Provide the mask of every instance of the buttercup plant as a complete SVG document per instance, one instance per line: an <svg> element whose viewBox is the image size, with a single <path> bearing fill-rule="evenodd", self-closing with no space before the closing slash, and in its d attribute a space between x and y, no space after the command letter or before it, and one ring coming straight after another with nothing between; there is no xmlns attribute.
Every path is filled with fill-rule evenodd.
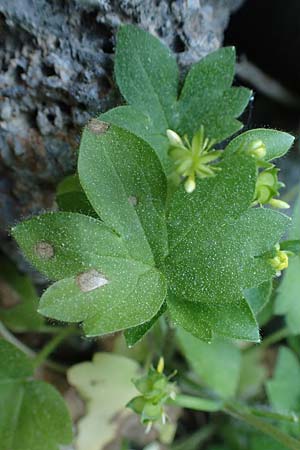
<svg viewBox="0 0 300 450"><path fill-rule="evenodd" d="M269 165L271 160L286 153L294 139L288 134L272 130L254 130L238 136L222 150L215 150L214 145L221 142L243 126L235 118L244 110L251 93L248 89L231 87L234 71L234 49L228 48L220 49L192 67L178 96L178 70L174 57L158 40L136 28L129 26L120 28L117 43L115 69L117 83L128 105L116 108L90 121L83 133L78 160L78 176L84 193L98 218L81 209L81 212L63 211L41 215L17 225L12 232L25 254L38 269L51 279L57 280L42 296L38 310L47 317L68 322L81 322L86 336L98 336L124 329L129 344L133 345L148 331L161 314L168 314L174 322L201 339L209 341L216 335L259 342L259 331L255 317L243 293L245 289L256 289L276 275L276 270L265 255L277 244L287 227L290 218L270 209L253 208L253 203L272 203L273 195L278 195L277 168L266 169L271 180L266 186L266 172L258 173L260 163ZM184 188L169 189L170 176L174 171L184 179ZM269 193L262 199L265 188ZM48 248L47 254L38 250Z"/></svg>
<svg viewBox="0 0 300 450"><path fill-rule="evenodd" d="M288 204L278 198L282 183L278 181L278 170L272 161L284 155L293 144L293 137L285 132L267 129L258 129L240 133L230 140L244 126L237 120L247 105L252 92L242 87L232 87L235 59L234 49L230 47L221 49L204 58L190 69L179 92L179 72L174 56L157 39L133 26L123 26L118 32L115 63L115 78L122 95L127 103L90 120L83 132L80 145L77 174L62 181L57 194L58 211L44 214L25 220L14 227L12 233L28 260L54 283L42 294L38 310L43 316L60 321L81 324L84 334L91 337L122 331L125 335L128 346L134 346L159 321L166 321L180 330L182 342L197 340L200 348L207 343L218 346L223 338L261 342L257 315L269 299L272 279L288 266L289 252L278 244L289 226L290 218L275 209L287 208ZM161 362L157 369L150 369L147 375L134 382L140 394L129 403L130 407L141 415L143 423L147 424L164 419L164 404L174 400L173 386L164 374ZM210 411L220 410L238 415L237 408L232 404L207 399L195 400L177 395L177 405ZM281 434L278 439L285 442Z"/></svg>

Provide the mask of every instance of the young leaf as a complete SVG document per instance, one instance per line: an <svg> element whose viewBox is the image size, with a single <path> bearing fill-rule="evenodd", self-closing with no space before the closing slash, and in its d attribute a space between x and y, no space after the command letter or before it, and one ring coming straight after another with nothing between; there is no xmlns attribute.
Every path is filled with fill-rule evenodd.
<svg viewBox="0 0 300 450"><path fill-rule="evenodd" d="M191 137L203 124L208 137L221 141L240 129L243 125L235 119L242 113L249 100L251 93L247 88L231 88L234 74L235 53L233 48L221 49L209 55L193 66L187 76L181 93L178 99L178 70L175 59L168 49L156 38L137 28L130 25L121 27L118 34L115 63L115 73L117 82L121 92L129 105L113 109L104 114L101 118L132 132L148 142L156 151L166 172L170 173L170 164L167 157L168 144L166 138L166 132L167 128L175 130L181 134L187 134Z"/></svg>
<svg viewBox="0 0 300 450"><path fill-rule="evenodd" d="M244 154L227 157L221 165L222 169L216 177L200 180L194 194L188 194L181 189L174 195L169 216L169 233L170 253L166 260L166 269L171 294L168 298L168 306L174 320L196 336L202 338L205 332L209 341L211 331L219 335L255 341L259 339L257 325L252 312L243 296L243 289L257 286L269 280L275 273L267 258L261 255L271 250L284 232L289 220L286 216L272 210L260 208L250 208L255 187L256 171L254 159ZM202 321L197 324L196 317Z"/></svg>
<svg viewBox="0 0 300 450"><path fill-rule="evenodd" d="M278 293L275 304L275 313L278 314L285 315L286 323L291 334L299 334L300 332L300 286L300 255L296 255L296 256L289 258L289 266L284 275L283 280L279 286ZM291 240L295 240L300 239L300 197L299 195L294 208L292 224L290 228L288 238Z"/></svg>
<svg viewBox="0 0 300 450"><path fill-rule="evenodd" d="M0 284L0 319L6 326L16 332L31 331L38 331L44 324L44 318L37 313L38 303L38 297L34 287L29 277L18 272L15 266L7 261L0 260L1 265Z"/></svg>
<svg viewBox="0 0 300 450"><path fill-rule="evenodd" d="M13 230L13 234L27 257L37 268L51 279L60 281L49 287L41 298L39 310L43 315L63 321L76 322L84 321L84 329L87 335L101 335L141 324L150 319L157 313L165 298L165 279L154 267L133 259L129 254L125 240L114 233L101 222L93 218L76 213L60 213L46 214L21 223Z"/></svg>
<svg viewBox="0 0 300 450"><path fill-rule="evenodd" d="M19 350L9 343L0 338L0 450L59 450L59 445L71 443L72 435L71 422L66 405L58 392L50 385L44 382L33 380L33 367L30 360Z"/></svg>
<svg viewBox="0 0 300 450"><path fill-rule="evenodd" d="M254 129L241 134L231 141L227 146L225 150L225 156L232 154L239 151L247 150L247 147L252 143L256 141L261 141L264 145L266 150L266 154L263 159L267 162L285 155L292 145L294 141L294 137L287 133L275 130L267 129Z"/></svg>
<svg viewBox="0 0 300 450"><path fill-rule="evenodd" d="M208 344L200 341L182 329L178 329L178 335L179 341L185 357L191 366L199 376L203 384L211 389L222 398L228 398L235 395L239 379L241 358L239 349L234 344L227 340L221 339L214 339L212 343Z"/></svg>
<svg viewBox="0 0 300 450"><path fill-rule="evenodd" d="M131 380L137 376L138 370L138 364L134 361L117 355L102 353L98 353L94 355L92 362L84 362L71 367L68 371L68 377L69 383L75 387L87 403L86 415L80 420L78 425L79 431L76 440L76 448L79 450L90 450L101 449L105 447L107 443L113 439L117 433L119 428L118 419L126 417L130 412L125 406L137 393L137 392Z"/></svg>
<svg viewBox="0 0 300 450"><path fill-rule="evenodd" d="M285 347L281 347L279 353L273 378L266 383L266 389L271 405L279 412L295 412L300 411L300 365L299 361L293 352L289 349Z"/></svg>
<svg viewBox="0 0 300 450"><path fill-rule="evenodd" d="M212 53L193 66L187 76L178 102L179 119L175 128L182 135L186 133L191 137L199 130L201 124L204 126L207 136L214 139L219 142L223 140L237 131L242 127L241 123L235 119L242 113L248 103L251 93L247 88L231 88L234 74L235 52L233 47L227 47ZM225 109L227 114L222 114Z"/></svg>
<svg viewBox="0 0 300 450"><path fill-rule="evenodd" d="M115 62L115 74L118 85L123 96L129 104L142 113L147 113L151 119L152 124L157 131L164 133L168 126L172 117L174 106L177 96L178 74L178 68L175 58L171 53L169 49L160 43L160 41L144 31L132 25L121 26L118 33Z"/></svg>

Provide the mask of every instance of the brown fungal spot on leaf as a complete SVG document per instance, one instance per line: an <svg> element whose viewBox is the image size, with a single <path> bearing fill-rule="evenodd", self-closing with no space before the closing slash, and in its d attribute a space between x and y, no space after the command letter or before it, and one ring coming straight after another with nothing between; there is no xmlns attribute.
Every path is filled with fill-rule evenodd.
<svg viewBox="0 0 300 450"><path fill-rule="evenodd" d="M39 257L46 260L52 258L54 255L54 250L53 246L49 243L44 241L40 241L35 245L34 250L38 257Z"/></svg>
<svg viewBox="0 0 300 450"><path fill-rule="evenodd" d="M0 280L0 307L7 309L13 308L21 302L21 299L18 293L5 281L1 279Z"/></svg>
<svg viewBox="0 0 300 450"><path fill-rule="evenodd" d="M81 273L76 276L76 282L78 286L82 292L89 292L101 287L107 284L108 282L107 278L102 274L96 270L95 269L91 269L90 271L84 272Z"/></svg>
<svg viewBox="0 0 300 450"><path fill-rule="evenodd" d="M95 134L99 135L104 133L109 129L110 125L109 123L104 122L97 119L92 119L88 122L87 127L88 129Z"/></svg>
<svg viewBox="0 0 300 450"><path fill-rule="evenodd" d="M133 196L129 196L128 198L128 202L133 206L136 207L138 203L138 201L137 197L136 197L132 195Z"/></svg>

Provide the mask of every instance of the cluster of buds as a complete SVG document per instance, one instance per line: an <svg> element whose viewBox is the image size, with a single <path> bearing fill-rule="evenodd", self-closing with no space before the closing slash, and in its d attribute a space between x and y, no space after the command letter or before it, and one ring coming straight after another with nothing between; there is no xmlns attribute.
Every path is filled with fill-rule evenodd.
<svg viewBox="0 0 300 450"><path fill-rule="evenodd" d="M288 257L293 255L293 253L288 251L282 250L280 250L280 245L276 243L275 250L275 255L269 261L272 266L276 271L276 276L280 276L281 275L281 271L287 268L288 268L288 264L289 260Z"/></svg>
<svg viewBox="0 0 300 450"><path fill-rule="evenodd" d="M205 138L204 128L202 125L200 129L194 136L191 143L186 135L182 138L175 132L169 129L167 131L167 135L170 144L169 153L170 157L173 159L176 173L185 180L184 185L186 192L190 193L194 191L196 187L196 177L203 178L211 177L215 176L217 171L221 170L221 169L211 164L219 158L222 152L213 148L215 141Z"/></svg>
<svg viewBox="0 0 300 450"><path fill-rule="evenodd" d="M253 206L259 204L260 206L267 204L279 209L285 209L289 208L289 204L275 197L278 197L280 188L285 187L284 183L278 181L278 175L279 169L272 164L264 160L266 153L266 147L262 140L253 140L247 147L245 151L256 159L256 162L258 169L264 169L258 174L253 202Z"/></svg>
<svg viewBox="0 0 300 450"><path fill-rule="evenodd" d="M174 399L176 394L174 383L168 382L173 375L167 377L163 372L164 368L164 362L163 358L160 358L157 368L151 367L146 375L132 381L141 395L134 398L127 404L127 407L131 408L133 411L141 416L141 422L147 426L147 431L150 431L153 423L159 421L164 424L166 421L165 405L168 399Z"/></svg>
<svg viewBox="0 0 300 450"><path fill-rule="evenodd" d="M254 196L253 205L259 204L260 205L268 204L276 208L283 209L289 209L289 204L275 197L279 196L279 189L285 186L284 183L278 181L278 175L279 169L273 165L269 163L269 167L258 174L258 179L257 177L255 192Z"/></svg>

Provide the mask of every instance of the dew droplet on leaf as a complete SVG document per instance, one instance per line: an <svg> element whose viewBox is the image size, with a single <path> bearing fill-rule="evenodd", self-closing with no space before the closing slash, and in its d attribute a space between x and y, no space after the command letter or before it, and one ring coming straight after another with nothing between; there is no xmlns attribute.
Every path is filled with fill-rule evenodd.
<svg viewBox="0 0 300 450"><path fill-rule="evenodd" d="M77 284L82 292L89 292L105 285L109 282L108 281L104 276L104 275L100 273L96 270L92 269L86 272L83 272L77 275L76 280Z"/></svg>
<svg viewBox="0 0 300 450"><path fill-rule="evenodd" d="M54 249L52 245L47 242L43 241L39 241L34 247L34 250L38 257L39 257L42 259L47 259L45 260L52 258L54 255Z"/></svg>

